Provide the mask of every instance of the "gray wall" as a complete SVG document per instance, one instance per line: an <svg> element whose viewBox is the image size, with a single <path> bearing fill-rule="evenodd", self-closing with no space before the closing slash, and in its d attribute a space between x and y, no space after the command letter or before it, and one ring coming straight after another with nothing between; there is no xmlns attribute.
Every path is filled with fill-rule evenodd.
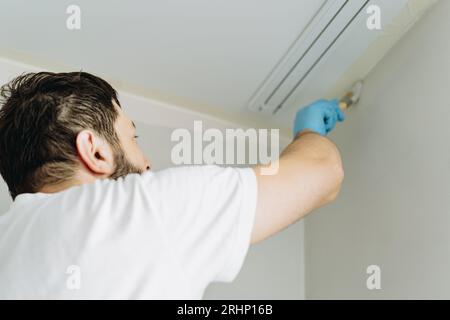
<svg viewBox="0 0 450 320"><path fill-rule="evenodd" d="M403 38L366 79L364 95L360 105L348 113L347 122L339 128L333 137L342 152L346 176L342 192L337 202L306 218L306 298L450 298L450 104L449 100L450 88L450 1L441 1ZM366 267L373 264L381 267L381 290L368 290L366 286Z"/></svg>
<svg viewBox="0 0 450 320"><path fill-rule="evenodd" d="M0 214L8 210L9 207L11 203L11 199L9 195L7 187L3 180L3 179L0 178Z"/></svg>

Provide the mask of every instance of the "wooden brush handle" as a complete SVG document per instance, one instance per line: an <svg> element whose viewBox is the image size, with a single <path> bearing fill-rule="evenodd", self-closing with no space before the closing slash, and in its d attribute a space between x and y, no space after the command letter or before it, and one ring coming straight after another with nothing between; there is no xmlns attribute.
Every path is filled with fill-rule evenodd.
<svg viewBox="0 0 450 320"><path fill-rule="evenodd" d="M339 106L342 111L346 111L348 109L349 105L348 103L344 101L340 101L339 104Z"/></svg>

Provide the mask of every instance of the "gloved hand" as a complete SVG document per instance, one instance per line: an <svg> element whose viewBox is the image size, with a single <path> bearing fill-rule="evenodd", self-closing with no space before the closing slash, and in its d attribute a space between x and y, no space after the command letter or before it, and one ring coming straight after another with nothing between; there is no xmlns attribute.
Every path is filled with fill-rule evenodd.
<svg viewBox="0 0 450 320"><path fill-rule="evenodd" d="M326 135L334 129L337 121L342 121L345 119L345 115L339 107L339 103L337 99L333 100L318 100L307 106L302 108L297 112L294 124L294 130L293 128L294 137L300 132L305 129L309 129L321 135Z"/></svg>

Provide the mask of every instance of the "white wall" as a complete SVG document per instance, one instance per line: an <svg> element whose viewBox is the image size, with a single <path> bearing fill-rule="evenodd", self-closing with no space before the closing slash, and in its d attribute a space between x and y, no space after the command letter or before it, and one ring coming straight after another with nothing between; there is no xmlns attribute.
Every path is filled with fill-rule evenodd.
<svg viewBox="0 0 450 320"><path fill-rule="evenodd" d="M342 152L346 175L343 189L337 202L308 217L306 223L306 298L450 298L450 137L450 41L450 1L440 1L406 36L384 59L366 79L364 95L360 104L348 113L347 122L338 129L334 138ZM366 267L373 264L379 265L381 269L381 290L367 290L366 285Z"/></svg>
<svg viewBox="0 0 450 320"><path fill-rule="evenodd" d="M251 247L241 272L235 282L231 284L214 284L209 287L205 295L206 299L216 298L223 299L277 299L281 298L292 299L304 299L304 280L303 223L297 223L279 234L261 243ZM156 170L171 166L170 153L172 146L176 143L169 140L173 129L181 127L192 128L194 120L203 120L204 127L213 127L222 130L226 128L235 128L236 125L194 112L184 110L178 107L147 99L121 91L119 91L119 98L123 107L130 117L136 120L137 130L140 137L139 143L151 160ZM0 58L0 84L4 83L21 73L25 71L36 71L41 69ZM11 202L4 182L0 178L0 214L8 209ZM281 146L287 145L288 140L282 137L280 142Z"/></svg>

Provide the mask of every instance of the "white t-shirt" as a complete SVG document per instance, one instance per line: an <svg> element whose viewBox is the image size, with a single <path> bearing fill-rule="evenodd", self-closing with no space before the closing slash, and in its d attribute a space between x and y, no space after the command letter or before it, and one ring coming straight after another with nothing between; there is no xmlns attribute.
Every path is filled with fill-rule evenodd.
<svg viewBox="0 0 450 320"><path fill-rule="evenodd" d="M212 282L230 282L234 280L241 268L248 250L255 216L257 196L256 176L251 168L225 168L213 165L176 167L156 172L149 171L141 175L133 174L117 180L98 180L94 183L75 187L53 194L36 193L19 195L6 213L0 215L0 299L201 299L205 288Z"/></svg>

